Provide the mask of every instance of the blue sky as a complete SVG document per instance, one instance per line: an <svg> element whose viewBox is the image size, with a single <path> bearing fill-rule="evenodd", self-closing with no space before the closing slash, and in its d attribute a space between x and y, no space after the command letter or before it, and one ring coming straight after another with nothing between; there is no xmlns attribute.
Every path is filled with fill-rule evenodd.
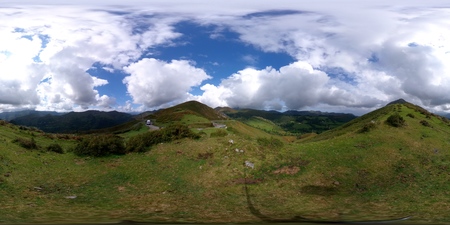
<svg viewBox="0 0 450 225"><path fill-rule="evenodd" d="M257 69L263 69L269 66L278 69L295 61L293 57L286 53L282 52L265 52L253 46L240 41L237 33L225 29L220 31L220 37L214 38L210 36L216 33L217 26L205 26L188 21L183 21L174 25L174 31L184 35L174 40L175 43L158 46L154 48L147 49L138 60L145 58L151 57L168 62L172 60L185 60L189 61L197 67L202 69L212 77L203 81L201 85L192 87L190 92L194 95L200 95L204 92L199 88L207 83L215 85L219 85L221 81L237 71L249 67ZM100 94L107 95L116 98L116 103L120 105L132 100L130 96L123 95L127 90L122 80L127 74L119 70L113 72L103 69L104 65L98 63L93 65L92 69L88 70L89 74L102 79L108 80L108 84L97 88Z"/></svg>
<svg viewBox="0 0 450 225"><path fill-rule="evenodd" d="M177 44L173 45L161 46L150 50L149 52L154 54L157 58L165 61L169 61L173 59L184 60L189 60L195 62L195 66L204 69L212 78L202 83L211 83L218 86L221 79L225 78L237 71L247 67L252 67L258 69L262 69L269 65L275 68L279 68L296 60L288 54L284 53L264 52L254 46L244 43L239 40L239 34L226 29L222 30L219 37L215 38L211 38L217 28L216 26L204 26L188 21L184 21L174 25L175 31L186 34L176 40ZM201 94L199 87L195 87L193 94Z"/></svg>
<svg viewBox="0 0 450 225"><path fill-rule="evenodd" d="M319 0L315 1L239 1L235 0L213 3L203 0L183 1L179 0L127 1L77 1L23 0L5 1L0 11L0 25L0 112L27 109L66 111L81 111L89 109L129 111L142 111L162 108L190 100L196 100L214 107L221 106L281 110L319 110L362 114L399 98L421 105L432 111L450 111L450 106L450 46L450 20L448 16L450 4L443 0L421 1L400 0L395 2L385 0L369 2Z"/></svg>

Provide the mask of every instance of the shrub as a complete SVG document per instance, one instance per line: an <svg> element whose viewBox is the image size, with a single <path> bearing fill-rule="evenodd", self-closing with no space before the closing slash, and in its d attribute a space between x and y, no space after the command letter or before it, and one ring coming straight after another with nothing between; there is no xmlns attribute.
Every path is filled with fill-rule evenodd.
<svg viewBox="0 0 450 225"><path fill-rule="evenodd" d="M23 138L17 137L19 138L14 139L12 142L19 145L20 146L27 149L37 149L38 147L36 142L34 138L29 139Z"/></svg>
<svg viewBox="0 0 450 225"><path fill-rule="evenodd" d="M228 135L228 132L226 130L222 129L218 128L220 129L217 129L209 135L211 136L209 137L223 137Z"/></svg>
<svg viewBox="0 0 450 225"><path fill-rule="evenodd" d="M63 153L64 153L63 149L62 148L59 144L55 143L53 143L46 147L46 150L49 151L62 154Z"/></svg>
<svg viewBox="0 0 450 225"><path fill-rule="evenodd" d="M124 143L122 138L118 136L109 134L107 135L99 135L88 137L83 138L75 147L73 151L76 155L83 156L92 156L96 157L109 155L112 154L126 154Z"/></svg>
<svg viewBox="0 0 450 225"><path fill-rule="evenodd" d="M143 152L147 151L148 147L160 143L166 142L170 142L178 139L187 138L197 139L200 138L200 135L196 134L190 130L187 126L179 124L171 125L162 129L158 130L137 135L129 139L126 144L126 152Z"/></svg>
<svg viewBox="0 0 450 225"><path fill-rule="evenodd" d="M386 121L387 123L388 124L394 127L401 127L405 125L405 121L403 117L396 113L397 114L394 114L388 117Z"/></svg>
<svg viewBox="0 0 450 225"><path fill-rule="evenodd" d="M421 120L420 123L424 126L428 127L432 127L430 123L429 122L425 120Z"/></svg>
<svg viewBox="0 0 450 225"><path fill-rule="evenodd" d="M411 118L415 118L415 116L413 114L409 113L406 115Z"/></svg>
<svg viewBox="0 0 450 225"><path fill-rule="evenodd" d="M370 121L370 122L365 124L360 130L359 132L361 133L365 133L376 128L376 123L374 121Z"/></svg>
<svg viewBox="0 0 450 225"><path fill-rule="evenodd" d="M284 146L284 143L280 140L272 137L270 138L259 138L257 139L257 143L261 146L271 148L280 148Z"/></svg>
<svg viewBox="0 0 450 225"><path fill-rule="evenodd" d="M208 135L207 134L207 133L203 131L201 131L197 134L201 136L203 137Z"/></svg>

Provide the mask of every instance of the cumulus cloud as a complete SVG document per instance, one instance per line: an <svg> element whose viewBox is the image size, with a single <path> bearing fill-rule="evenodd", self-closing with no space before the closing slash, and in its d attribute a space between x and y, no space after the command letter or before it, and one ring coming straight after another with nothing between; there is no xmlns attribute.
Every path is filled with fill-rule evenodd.
<svg viewBox="0 0 450 225"><path fill-rule="evenodd" d="M167 23L161 24L151 18L142 18L138 21L111 13L82 6L61 6L56 10L51 6L0 8L0 20L9 22L0 24L0 35L2 39L0 46L0 103L6 110L6 105L11 105L17 107L28 105L41 109L62 110L71 110L74 106L86 109L90 107L112 107L115 103L115 99L105 95L101 95L96 88L100 86L108 85L108 80L92 76L87 71L96 63L103 65L108 65L109 70L118 69L135 61L151 46L160 44L169 43L171 39L177 38L181 35L173 31ZM134 28L145 22L146 26L136 30Z"/></svg>
<svg viewBox="0 0 450 225"><path fill-rule="evenodd" d="M311 64L303 61L299 61L283 67L278 70L270 67L260 70L249 68L240 71L225 79L217 86L206 84L200 88L205 92L197 99L212 106L226 106L246 108L259 108L280 110L293 109L301 109L323 103L331 105L344 105L350 107L365 107L364 100L372 100L369 105L374 103L375 100L362 93L358 95L343 88L341 84L330 79L328 75L322 71L313 68Z"/></svg>
<svg viewBox="0 0 450 225"><path fill-rule="evenodd" d="M447 63L450 59L449 32L448 8L437 8L431 3L425 8L426 3L410 2L414 7L398 7L380 4L377 6L357 3L352 10L337 6L332 11L330 7L305 6L303 11L289 11L289 13L264 12L244 19L238 17L208 21L204 20L203 23L218 23L238 33L241 41L268 52L284 52L289 54L300 62L308 62L315 70L325 72L324 77L329 80L319 85L315 79L302 78L301 82L294 80L285 81L285 77L271 76L272 89L263 88L274 93L277 89L294 90L290 85L295 84L301 89L300 84L321 89L314 92L307 92L310 100L304 100L305 95L292 91L298 98L296 102L291 100L286 93L279 92L275 94L263 93L259 95L252 92L264 79L258 73L271 73L267 71L253 71L252 79L257 79L244 85L249 89L232 88L227 82L233 82L238 86L246 82L237 82L235 77L241 77L245 71L241 71L222 82L219 87L230 87L231 96L240 96L244 99L251 99L249 104L227 95L226 103L233 106L244 105L251 107L261 106L272 98L263 100L265 96L276 96L290 108L295 108L322 104L372 108L397 98L405 98L419 104L431 107L450 104L449 79L450 68ZM220 88L206 87L205 92L217 97ZM332 73L329 68L337 68L345 73L344 78ZM208 99L205 95L200 99ZM279 74L285 74L280 70Z"/></svg>
<svg viewBox="0 0 450 225"><path fill-rule="evenodd" d="M247 1L229 1L212 5L206 1L196 0L186 3L173 4L170 0L155 0L150 7L145 1L98 1L94 4L86 1L70 6L27 6L31 1L6 1L0 11L0 20L9 22L0 24L0 109L35 107L46 109L69 110L75 107L112 107L115 103L115 99L98 92L98 87L110 85L109 79L92 76L87 71L96 63L110 72L123 71L127 74L123 82L134 104L141 104L148 108L160 107L189 99L197 99L212 106L227 105L231 106L276 109L295 109L319 107L328 109L360 107L370 109L400 97L439 110L448 110L450 103L450 39L449 5L440 0L420 1L399 1L404 4L393 5L389 0L372 1L331 1L319 0L306 4L285 0L275 2ZM151 51L154 46L176 45L176 39L182 35L174 30L173 24L180 21L188 21L207 26L212 25L217 28L209 37L218 39L227 37L224 32L236 32L238 41L265 52L280 52L290 54L296 62L277 69L270 67L263 69L244 68L231 74L227 74L219 83L202 83L211 78L202 68L196 68L193 62L183 60L161 61ZM241 59L252 65L259 62L257 56L244 53ZM194 95L191 90L199 85L204 94ZM111 5L122 5L121 12L112 10ZM144 53L156 58L141 59ZM61 4L51 1L41 0L46 4ZM123 108L131 109L130 102Z"/></svg>
<svg viewBox="0 0 450 225"><path fill-rule="evenodd" d="M192 87L200 85L204 80L212 78L203 70L195 67L188 60L173 60L170 62L166 62L152 58L145 58L124 68L124 71L130 74L130 75L124 78L123 82L127 85L128 92L133 99L133 103L142 104L149 108L157 107L169 103L179 103L190 98L190 92Z"/></svg>

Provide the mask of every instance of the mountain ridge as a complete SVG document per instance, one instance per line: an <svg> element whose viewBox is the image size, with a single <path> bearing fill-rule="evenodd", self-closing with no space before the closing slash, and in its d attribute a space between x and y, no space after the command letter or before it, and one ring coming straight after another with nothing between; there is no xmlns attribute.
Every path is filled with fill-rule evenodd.
<svg viewBox="0 0 450 225"><path fill-rule="evenodd" d="M35 127L49 133L74 133L86 131L94 129L100 129L121 124L133 120L133 116L129 114L115 111L108 111L108 112L92 110L81 112L71 112L61 115L55 115L45 114L47 115L31 114L16 118L10 121L11 123L24 126Z"/></svg>
<svg viewBox="0 0 450 225"><path fill-rule="evenodd" d="M255 124L252 126L261 127L266 127L268 128L262 128L268 132L272 132L273 129L277 130L277 128L268 127L254 120L258 118L263 118L269 120L286 132L295 133L319 133L339 126L353 119L358 118L354 115L349 113L323 112L319 111L298 111L292 110L281 112L272 110L268 111L264 110L248 109L234 109L227 107L219 107L215 110L225 114L232 119L238 120L248 124ZM281 135L282 132L275 132Z"/></svg>

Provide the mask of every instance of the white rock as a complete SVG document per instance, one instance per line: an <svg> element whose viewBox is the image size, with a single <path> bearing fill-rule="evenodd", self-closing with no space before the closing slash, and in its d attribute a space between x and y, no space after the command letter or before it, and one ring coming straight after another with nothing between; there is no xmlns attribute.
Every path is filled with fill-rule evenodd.
<svg viewBox="0 0 450 225"><path fill-rule="evenodd" d="M245 161L245 166L249 167L253 169L254 169L254 163L253 163L249 161Z"/></svg>

